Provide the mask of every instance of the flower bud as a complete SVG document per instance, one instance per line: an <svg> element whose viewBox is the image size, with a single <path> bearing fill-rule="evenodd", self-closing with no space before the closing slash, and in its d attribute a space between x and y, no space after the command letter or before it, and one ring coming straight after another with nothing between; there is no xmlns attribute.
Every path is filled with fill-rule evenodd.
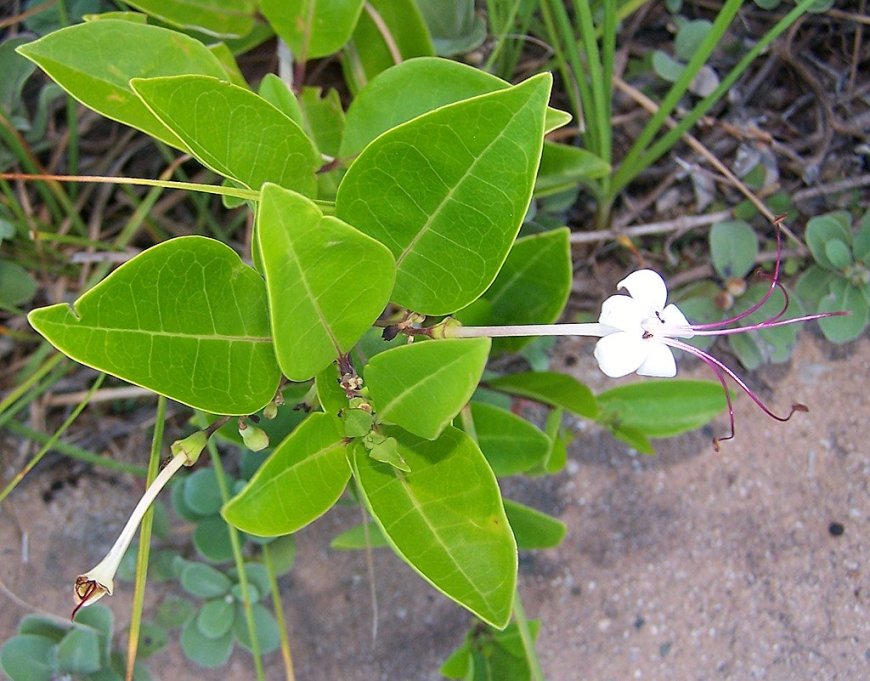
<svg viewBox="0 0 870 681"><path fill-rule="evenodd" d="M200 430L181 440L171 443L171 450L173 457L181 454L185 455L185 466L192 466L196 463L201 453L207 444L208 436L205 431Z"/></svg>
<svg viewBox="0 0 870 681"><path fill-rule="evenodd" d="M269 444L269 437L261 428L245 424L244 421L239 421L239 432L246 447L251 451L256 452L266 448Z"/></svg>

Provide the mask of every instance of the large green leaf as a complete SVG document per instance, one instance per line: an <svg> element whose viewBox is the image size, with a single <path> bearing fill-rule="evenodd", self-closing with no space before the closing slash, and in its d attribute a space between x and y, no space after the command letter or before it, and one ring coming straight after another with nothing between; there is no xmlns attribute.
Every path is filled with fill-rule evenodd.
<svg viewBox="0 0 870 681"><path fill-rule="evenodd" d="M321 162L320 156L312 142L298 124L261 97L246 89L209 77L196 75L132 80L131 87L153 114L177 135L196 158L215 171L257 190L266 182L271 182L312 196L316 189L315 173Z"/></svg>
<svg viewBox="0 0 870 681"><path fill-rule="evenodd" d="M313 414L276 448L243 490L223 507L222 514L226 521L243 531L260 536L288 535L311 522L331 508L343 491L350 476L341 428L332 416L325 414Z"/></svg>
<svg viewBox="0 0 870 681"><path fill-rule="evenodd" d="M573 276L568 229L559 229L522 238L516 241L495 280L482 297L487 303L488 319L480 324L493 326L553 323L557 320L567 301ZM526 346L534 338L528 337L495 339L493 347L497 350L515 352Z"/></svg>
<svg viewBox="0 0 870 681"><path fill-rule="evenodd" d="M279 36L285 41L296 58L302 61L329 55L340 49L351 37L363 6L363 0L261 0L260 9Z"/></svg>
<svg viewBox="0 0 870 681"><path fill-rule="evenodd" d="M256 0L126 0L126 3L179 28L199 30L204 33L220 37L241 37L247 35L253 28L253 14L256 7Z"/></svg>
<svg viewBox="0 0 870 681"><path fill-rule="evenodd" d="M488 404L472 402L471 409L478 445L497 476L506 476L519 474L544 463L548 456L551 446L550 439L538 428L524 419L506 410Z"/></svg>
<svg viewBox="0 0 870 681"><path fill-rule="evenodd" d="M354 93L379 73L404 60L421 56L434 56L435 52L426 26L415 0L370 0L364 5L366 10L360 15L350 43L345 51L342 63L345 73L345 79Z"/></svg>
<svg viewBox="0 0 870 681"><path fill-rule="evenodd" d="M435 439L469 400L480 379L489 353L490 341L486 338L425 341L402 346L383 352L372 358L366 369L365 378L379 421L400 426L412 433L428 439Z"/></svg>
<svg viewBox="0 0 870 681"><path fill-rule="evenodd" d="M310 379L341 355L348 352L378 317L388 303L395 277L395 265L392 254L381 244L333 216L324 216L314 203L300 195L270 184L263 188L257 222L261 259L267 283L276 354L283 373L293 381Z"/></svg>
<svg viewBox="0 0 870 681"><path fill-rule="evenodd" d="M505 498L504 505L506 513L519 548L525 550L552 548L558 546L564 538L567 530L565 523L549 515L530 507Z"/></svg>
<svg viewBox="0 0 870 681"><path fill-rule="evenodd" d="M601 393L597 397L601 410L600 420L615 427L636 430L648 437L670 437L701 427L726 408L725 395L719 383L706 381L668 379L644 381L618 387Z"/></svg>
<svg viewBox="0 0 870 681"><path fill-rule="evenodd" d="M199 74L226 80L227 76L218 59L199 41L172 30L123 20L107 19L74 25L54 32L38 40L19 47L17 51L37 64L62 87L79 101L105 116L136 128L176 147L185 147L178 138L151 113L135 95L128 84L131 79L179 75Z"/></svg>
<svg viewBox="0 0 870 681"><path fill-rule="evenodd" d="M256 412L271 400L278 385L279 375L270 335L264 280L228 247L205 237L191 236L169 240L138 255L78 299L72 306L63 303L32 311L28 317L32 326L63 353L82 363L201 410L222 414L240 415Z"/></svg>
<svg viewBox="0 0 870 681"><path fill-rule="evenodd" d="M358 156L341 183L336 200L336 215L387 245L396 257L398 271L393 300L399 304L424 314L448 314L471 303L492 283L510 248L528 208L541 151L545 112L552 78L549 74L540 74L519 85L449 105L423 115L381 135Z"/></svg>
<svg viewBox="0 0 870 681"><path fill-rule="evenodd" d="M571 376L553 372L526 372L504 376L485 381L487 386L494 389L527 398L557 407L563 408L577 415L589 418L594 418L598 410L595 399L589 388Z"/></svg>
<svg viewBox="0 0 870 681"><path fill-rule="evenodd" d="M474 67L450 60L430 57L420 57L408 60L381 73L364 88L353 101L348 109L345 133L341 146L340 156L349 157L359 153L367 144L386 131L430 111L467 99L510 87L508 82ZM546 131L565 124L571 118L567 114L548 107Z"/></svg>
<svg viewBox="0 0 870 681"><path fill-rule="evenodd" d="M435 441L423 440L394 428L387 431L399 441L399 451L412 470L405 474L391 466L373 461L362 446L353 448L353 465L365 502L384 535L398 555L439 590L494 626L504 627L510 619L517 569L516 545L508 524L495 478L479 449L469 437L457 429L449 428Z"/></svg>
<svg viewBox="0 0 870 681"><path fill-rule="evenodd" d="M610 174L612 166L600 157L585 149L574 146L544 141L540 166L535 186L535 196L541 198L576 188L578 184L602 178ZM563 113L552 109L548 111L548 116ZM565 123L558 121L560 125Z"/></svg>

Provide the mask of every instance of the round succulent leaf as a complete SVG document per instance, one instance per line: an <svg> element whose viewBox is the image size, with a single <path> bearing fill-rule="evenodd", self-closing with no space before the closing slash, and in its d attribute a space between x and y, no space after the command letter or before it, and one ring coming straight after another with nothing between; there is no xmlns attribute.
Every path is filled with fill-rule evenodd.
<svg viewBox="0 0 870 681"><path fill-rule="evenodd" d="M657 75L668 82L675 82L682 74L685 68L684 64L678 61L662 50L654 50L652 57L652 66Z"/></svg>
<svg viewBox="0 0 870 681"><path fill-rule="evenodd" d="M250 586L255 587L261 597L271 592L271 585L266 567L260 563L255 563L249 562L244 564L246 577ZM229 572L230 577L237 582L239 581L238 572L236 568L232 568Z"/></svg>
<svg viewBox="0 0 870 681"><path fill-rule="evenodd" d="M852 264L852 255L847 244L839 239L832 239L825 244L825 255L836 270L844 270Z"/></svg>
<svg viewBox="0 0 870 681"><path fill-rule="evenodd" d="M43 616L30 614L23 617L19 623L17 633L20 634L30 634L44 637L50 639L56 643L61 640L68 630L68 626L60 626L56 620Z"/></svg>
<svg viewBox="0 0 870 681"><path fill-rule="evenodd" d="M115 19L107 19L72 25L50 33L39 39L19 47L17 51L40 66L48 75L77 100L104 116L131 126L175 147L185 148L180 139L149 111L131 89L129 80L136 78L199 74L225 80L227 76L218 59L198 40L165 28Z"/></svg>
<svg viewBox="0 0 870 681"><path fill-rule="evenodd" d="M294 536L290 535L275 538L264 551L269 553L272 564L272 568L276 576L282 576L290 572L295 564L296 552L296 542Z"/></svg>
<svg viewBox="0 0 870 681"><path fill-rule="evenodd" d="M686 21L679 27L674 43L675 54L677 58L687 62L693 57L712 27L712 23L704 19Z"/></svg>
<svg viewBox="0 0 870 681"><path fill-rule="evenodd" d="M33 634L25 634L12 637L5 642L0 650L0 667L11 681L52 681L56 668L56 653L55 642L45 637Z"/></svg>
<svg viewBox="0 0 870 681"><path fill-rule="evenodd" d="M99 603L89 607L81 609L76 613L75 622L89 627L94 631L98 632L101 645L101 660L104 662L108 661L111 651L114 620L113 611L107 606Z"/></svg>
<svg viewBox="0 0 870 681"><path fill-rule="evenodd" d="M208 565L200 563L190 563L181 571L180 581L183 588L193 596L209 599L223 596L229 592L232 585L231 581L227 575Z"/></svg>
<svg viewBox="0 0 870 681"><path fill-rule="evenodd" d="M844 211L836 211L834 212L811 218L807 223L806 242L815 260L819 265L833 270L837 269L827 256L826 249L827 244L836 238L847 244L852 244L852 237L849 225L851 220L850 215Z"/></svg>
<svg viewBox="0 0 870 681"><path fill-rule="evenodd" d="M334 217L324 215L314 203L298 194L270 184L263 187L257 219L259 246L267 284L271 320L278 362L284 374L293 381L309 380L343 354L349 351L383 311L389 300L395 278L395 264L392 254L381 243Z"/></svg>
<svg viewBox="0 0 870 681"><path fill-rule="evenodd" d="M234 601L243 602L246 600L252 603L258 603L261 599L261 593L259 589L256 585L250 584L248 586L246 599L240 583L235 583L230 590Z"/></svg>
<svg viewBox="0 0 870 681"><path fill-rule="evenodd" d="M197 522L207 516L205 516L196 512L185 503L185 484L188 476L183 477L179 477L171 483L171 500L174 511L183 519L190 522Z"/></svg>
<svg viewBox="0 0 870 681"><path fill-rule="evenodd" d="M491 625L500 628L508 623L511 613L517 570L516 544L507 522L497 481L475 442L456 428L447 428L437 440L430 441L393 428L387 431L398 440L400 453L412 470L405 474L389 465L373 461L363 446L354 445L352 451L354 473L369 511L396 553L434 587Z"/></svg>
<svg viewBox="0 0 870 681"><path fill-rule="evenodd" d="M490 342L486 337L465 339L451 339L417 342L392 349L373 357L366 370L366 381L377 418L380 422L398 425L410 432L428 439L436 439L469 400L480 380L489 354Z"/></svg>
<svg viewBox="0 0 870 681"><path fill-rule="evenodd" d="M205 519L198 523L193 535L193 542L196 549L201 556L207 560L216 563L224 563L233 559L233 549L228 525L220 516L216 515Z"/></svg>
<svg viewBox="0 0 870 681"><path fill-rule="evenodd" d="M252 608L254 627L259 649L262 654L267 654L277 649L280 644L280 639L278 625L272 613L260 603L253 603ZM233 633L240 646L246 650L252 651L251 638L241 604L237 602L236 606L237 612L233 626Z"/></svg>
<svg viewBox="0 0 870 681"><path fill-rule="evenodd" d="M344 436L339 423L332 416L321 413L312 415L279 444L243 490L223 507L222 516L232 525L245 532L256 535L273 536L292 533L311 522L324 513L337 501L346 486L350 473L345 454Z"/></svg>
<svg viewBox="0 0 870 681"><path fill-rule="evenodd" d="M795 291L800 299L811 308L817 308L819 303L823 297L829 293L831 283L832 283L837 275L829 270L817 265L812 265L802 274L795 287Z"/></svg>
<svg viewBox="0 0 870 681"><path fill-rule="evenodd" d="M36 293L38 286L35 280L23 267L9 260L0 259L0 304L7 306L16 306L24 304L30 301Z"/></svg>
<svg viewBox="0 0 870 681"><path fill-rule="evenodd" d="M199 631L204 637L212 640L221 638L231 630L235 615L235 601L231 598L224 597L207 601L196 615L196 624Z"/></svg>
<svg viewBox="0 0 870 681"><path fill-rule="evenodd" d="M542 148L544 119L552 79L549 74L539 74L518 85L439 108L392 129L367 146L350 167L337 191L336 215L387 246L396 258L397 274L392 301L417 312L434 315L449 314L471 303L490 285L504 261L528 209Z"/></svg>
<svg viewBox="0 0 870 681"><path fill-rule="evenodd" d="M860 261L866 265L870 266L870 209L862 217L859 224L857 233L853 237L852 251L856 260Z"/></svg>
<svg viewBox="0 0 870 681"><path fill-rule="evenodd" d="M233 648L233 635L231 631L216 639L211 639L205 636L200 632L197 622L197 618L191 618L183 627L181 635L181 647L186 657L200 666L206 668L217 668L223 666L230 658Z"/></svg>
<svg viewBox="0 0 870 681"><path fill-rule="evenodd" d="M851 285L843 279L837 279L832 282L830 293L821 300L818 308L818 312L848 311L849 315L819 319L819 325L823 333L828 340L835 343L844 343L858 338L864 330L870 317L870 307L866 298L860 289Z"/></svg>
<svg viewBox="0 0 870 681"><path fill-rule="evenodd" d="M168 632L165 628L154 623L145 621L141 624L137 654L138 658L147 658L163 648L167 645L169 636Z"/></svg>
<svg viewBox="0 0 870 681"><path fill-rule="evenodd" d="M179 138L189 152L207 167L254 190L269 182L312 196L316 193L316 172L322 164L322 159L314 144L299 125L264 99L245 88L210 77L190 75L161 78L133 79L131 86L144 105Z"/></svg>
<svg viewBox="0 0 870 681"><path fill-rule="evenodd" d="M67 633L58 645L56 651L57 668L59 672L66 674L87 674L99 670L101 666L100 645L99 637L94 631L83 628L74 628Z"/></svg>
<svg viewBox="0 0 870 681"><path fill-rule="evenodd" d="M742 220L728 220L715 223L711 229L709 238L710 242L711 257L714 268L722 280L727 280L733 277L744 278L752 269L758 254L759 247L756 233L748 223Z"/></svg>
<svg viewBox="0 0 870 681"><path fill-rule="evenodd" d="M187 620L193 616L196 609L194 605L189 600L182 598L173 596L169 596L162 600L158 606L155 618L155 622L164 628L171 629L182 626Z"/></svg>
<svg viewBox="0 0 870 681"><path fill-rule="evenodd" d="M213 468L202 468L187 477L184 481L184 502L187 507L200 516L207 516L215 514L219 511L222 504L222 498L216 474Z"/></svg>
<svg viewBox="0 0 870 681"><path fill-rule="evenodd" d="M27 316L32 326L60 351L79 362L198 409L213 413L240 415L255 413L273 398L280 376L272 345L264 281L254 270L244 264L234 251L220 242L197 235L172 239L152 247L118 268L102 282L79 297L73 305L59 304L34 310Z"/></svg>

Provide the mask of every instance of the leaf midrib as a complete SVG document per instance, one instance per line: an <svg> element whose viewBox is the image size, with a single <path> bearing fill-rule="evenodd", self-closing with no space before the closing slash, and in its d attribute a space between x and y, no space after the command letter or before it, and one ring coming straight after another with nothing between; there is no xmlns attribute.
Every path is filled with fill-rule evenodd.
<svg viewBox="0 0 870 681"><path fill-rule="evenodd" d="M192 334L188 333L126 328L102 326L94 326L80 323L70 324L61 322L43 321L42 325L46 327L57 327L93 331L119 333L138 334L149 336L180 338L187 338L197 340L215 340L233 342L272 343L271 337L233 335L221 334Z"/></svg>

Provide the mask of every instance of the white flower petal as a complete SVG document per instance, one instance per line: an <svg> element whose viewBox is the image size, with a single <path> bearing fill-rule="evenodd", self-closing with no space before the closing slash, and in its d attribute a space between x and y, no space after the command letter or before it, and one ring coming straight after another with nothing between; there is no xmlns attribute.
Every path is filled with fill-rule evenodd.
<svg viewBox="0 0 870 681"><path fill-rule="evenodd" d="M629 294L649 311L646 316L657 310L662 310L667 300L667 287L662 277L652 270L644 269L634 272L617 284L618 288L627 290Z"/></svg>
<svg viewBox="0 0 870 681"><path fill-rule="evenodd" d="M597 342L594 351L594 355L603 373L612 378L622 377L635 371L646 361L650 346L655 345L637 335L624 332L619 332L604 337Z"/></svg>
<svg viewBox="0 0 870 681"><path fill-rule="evenodd" d="M648 338L646 341L649 347L646 359L641 366L637 369L637 373L644 376L661 377L671 378L675 376L677 372L676 363L671 349L666 345Z"/></svg>
<svg viewBox="0 0 870 681"><path fill-rule="evenodd" d="M616 295L608 298L603 302L599 319L599 323L619 329L627 332L636 333L639 337L642 333L641 323L647 318L648 312L645 307L629 296L621 295Z"/></svg>
<svg viewBox="0 0 870 681"><path fill-rule="evenodd" d="M667 327L668 331L667 335L673 337L686 338L690 338L695 335L691 330L691 325L685 316L677 306L673 304L668 304L661 313L661 317Z"/></svg>

